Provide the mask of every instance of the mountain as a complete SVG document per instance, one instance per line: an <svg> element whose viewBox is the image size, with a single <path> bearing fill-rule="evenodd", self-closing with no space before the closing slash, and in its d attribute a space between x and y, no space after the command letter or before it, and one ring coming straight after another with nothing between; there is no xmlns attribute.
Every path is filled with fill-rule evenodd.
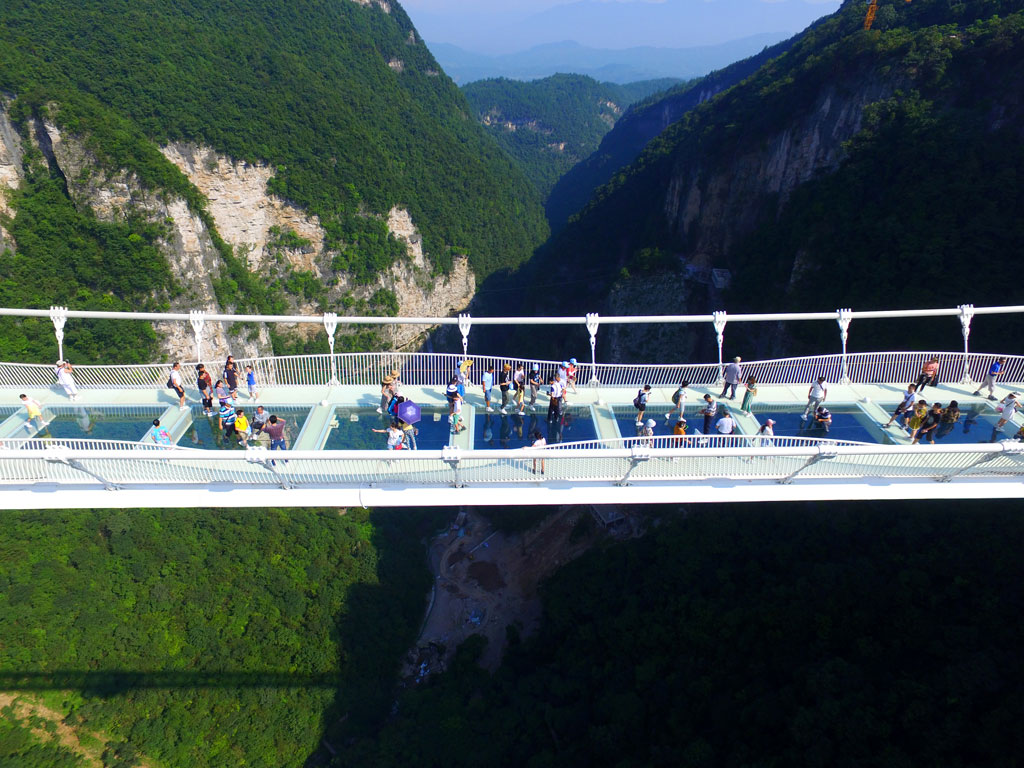
<svg viewBox="0 0 1024 768"><path fill-rule="evenodd" d="M432 4L433 9L409 5L417 27L428 41L447 43L488 55L512 53L542 44L573 40L584 46L605 49L621 49L642 46L673 48L715 45L769 31L777 31L776 40L786 37L839 7L838 1L780 0L765 3L760 0L663 0L659 1L637 0L583 0L579 2L516 3L511 9L488 4L460 3Z"/></svg>
<svg viewBox="0 0 1024 768"><path fill-rule="evenodd" d="M622 85L598 82L586 76L558 74L541 80L526 82L501 78L470 83L462 89L476 117L499 143L519 164L544 198L559 177L594 150L628 105L674 85L676 80L652 80Z"/></svg>
<svg viewBox="0 0 1024 768"><path fill-rule="evenodd" d="M399 4L380 1L300 0L287 8L267 0L194 0L170 5L152 0L12 0L0 15L0 180L12 191L3 207L0 304L20 306L217 308L269 312L453 312L465 307L479 278L524 261L547 232L535 189L474 120L457 85L444 75ZM181 329L140 327L125 337L108 324L93 323L68 336L69 354L77 363L103 359L110 348L126 349L132 358L189 355L190 342ZM217 328L212 332L215 355L325 348L323 334L281 336L261 327ZM35 359L52 334L43 323L7 323L0 348L3 359ZM372 343L366 336L343 338L341 349Z"/></svg>
<svg viewBox="0 0 1024 768"><path fill-rule="evenodd" d="M596 192L589 204L508 283L499 300L536 312L551 304L546 286L557 286L559 313L677 312L815 310L1006 303L1008 290L998 277L1024 245L1019 178L1023 177L1024 5L1020 0L952 6L939 0L882 6L874 30L863 30L864 7L852 2L799 36L787 52L768 62L746 80L686 113L649 143L641 155ZM713 356L713 334L659 329L643 337L615 330L604 334L603 359L649 359L652 344L683 358ZM766 325L735 340L744 356L816 353L837 348L835 327ZM851 349L906 348L907 329L880 323L850 335ZM1007 322L976 327L970 342L977 348L1006 346L1016 326ZM917 345L957 348L960 330L932 324L913 335ZM717 288L708 276L713 268L731 273L731 289ZM547 339L523 339L518 343L536 354ZM479 294L479 314L485 314L489 285Z"/></svg>
<svg viewBox="0 0 1024 768"><path fill-rule="evenodd" d="M743 80L771 59L790 49L794 38L769 47L750 57L737 61L694 82L681 84L656 97L646 98L631 107L605 136L596 150L558 179L545 205L549 221L554 229L560 229L569 218L587 203L596 189L611 179L614 174L637 158L648 142L690 110Z"/></svg>
<svg viewBox="0 0 1024 768"><path fill-rule="evenodd" d="M570 73L587 75L598 80L624 84L637 81L661 78L689 79L700 76L750 55L786 36L782 33L761 33L719 44L679 48L644 46L610 49L588 47L573 41L561 41L534 46L526 50L500 55L471 52L448 43L427 43L446 73L458 83L465 84L481 79L501 77L526 80L541 78L557 73Z"/></svg>

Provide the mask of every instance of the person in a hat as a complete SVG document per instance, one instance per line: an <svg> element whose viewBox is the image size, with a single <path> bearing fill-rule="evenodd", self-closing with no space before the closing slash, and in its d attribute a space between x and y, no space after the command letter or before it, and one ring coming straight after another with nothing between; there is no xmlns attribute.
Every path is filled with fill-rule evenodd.
<svg viewBox="0 0 1024 768"><path fill-rule="evenodd" d="M571 388L573 394L577 393L576 387L577 367L577 361L574 357L569 359L566 369L566 375L567 379L566 384L567 388Z"/></svg>
<svg viewBox="0 0 1024 768"><path fill-rule="evenodd" d="M775 419L767 419L757 432L758 437L760 438L758 442L759 447L764 447L769 446L773 443Z"/></svg>
<svg viewBox="0 0 1024 768"><path fill-rule="evenodd" d="M381 380L380 403L376 410L378 414L383 414L391 398L393 391L392 387L394 380L393 376L389 375L385 375Z"/></svg>
<svg viewBox="0 0 1024 768"><path fill-rule="evenodd" d="M58 360L54 369L58 381L71 401L76 401L78 398L78 391L77 386L72 374L73 366L68 362L64 360Z"/></svg>

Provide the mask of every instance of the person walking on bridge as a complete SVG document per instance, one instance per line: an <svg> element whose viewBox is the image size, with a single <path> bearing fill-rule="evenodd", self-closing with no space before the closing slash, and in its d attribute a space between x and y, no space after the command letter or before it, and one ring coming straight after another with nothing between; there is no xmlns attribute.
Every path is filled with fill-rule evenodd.
<svg viewBox="0 0 1024 768"><path fill-rule="evenodd" d="M185 397L184 382L179 363L174 361L167 384L167 387L175 391L179 399L179 410L186 410Z"/></svg>
<svg viewBox="0 0 1024 768"><path fill-rule="evenodd" d="M890 418L882 427L887 428L896 420L902 417L905 425L908 414L912 411L916 400L916 384L909 384L906 391L904 392L902 401L900 402Z"/></svg>
<svg viewBox="0 0 1024 768"><path fill-rule="evenodd" d="M532 413L536 411L536 404L537 396L542 385L542 377L540 372L538 363L533 363L531 372L529 378L529 386L531 395L529 405Z"/></svg>
<svg viewBox="0 0 1024 768"><path fill-rule="evenodd" d="M810 387L808 391L808 402L805 411L801 417L801 421L806 421L812 414L816 413L817 410L827 398L827 385L825 376L819 376L816 380Z"/></svg>
<svg viewBox="0 0 1024 768"><path fill-rule="evenodd" d="M25 430L31 432L31 425L33 420L37 420L38 424L38 429L41 430L49 423L43 419L41 403L25 394L21 394L20 398L27 411L27 419L23 426Z"/></svg>
<svg viewBox="0 0 1024 768"><path fill-rule="evenodd" d="M684 421L684 414L687 395L687 389L689 382L684 380L680 384L677 389L673 394L671 398L673 405L673 409L666 413L665 417L668 422L674 413L678 412L678 419Z"/></svg>
<svg viewBox="0 0 1024 768"><path fill-rule="evenodd" d="M205 416L212 416L212 407L213 385L211 374L205 368L204 364L200 363L196 367L197 380L196 384L199 391Z"/></svg>
<svg viewBox="0 0 1024 768"><path fill-rule="evenodd" d="M997 401L994 391L996 382L999 376L1003 375L1005 366L1007 361L1007 357L998 357L991 365L983 382L973 394L975 396L980 396L982 389L988 389L988 399L992 401Z"/></svg>
<svg viewBox="0 0 1024 768"><path fill-rule="evenodd" d="M743 373L740 364L742 358L738 356L733 358L732 362L726 366L724 372L725 384L719 399L725 399L727 394L731 389L730 400L736 400L736 388L743 380Z"/></svg>

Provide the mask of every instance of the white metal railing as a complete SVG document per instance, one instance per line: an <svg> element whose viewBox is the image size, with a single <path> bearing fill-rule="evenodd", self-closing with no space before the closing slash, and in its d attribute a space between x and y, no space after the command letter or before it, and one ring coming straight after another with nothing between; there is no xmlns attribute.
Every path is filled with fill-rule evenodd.
<svg viewBox="0 0 1024 768"><path fill-rule="evenodd" d="M238 359L240 384L244 387L244 365L253 364L260 387L327 386L332 383L375 388L385 374L397 369L404 384L427 387L443 387L453 375L463 356L454 354L377 352L333 355L316 355ZM964 354L955 352L875 352L848 354L846 361L850 383L909 383L915 381L925 360L939 357L939 382L961 381L965 367L971 381L982 381L996 355L975 353ZM720 371L716 363L668 365L598 364L595 372L602 387L638 387L646 383L656 387L674 387L684 380L699 388L715 385ZM823 375L832 384L842 379L842 355L817 356L743 362L743 376L753 376L759 384L808 384ZM85 389L164 389L171 366L164 364L142 365L83 365L74 367L75 383ZM51 388L57 384L52 365L0 362L0 389ZM506 362L514 367L521 363L528 375L535 363L539 365L545 381L558 367L557 361L494 356L471 356L470 380L478 387L482 372L492 365L497 373ZM1009 356L999 380L1001 384L1024 384L1024 356ZM194 388L194 363L188 363L183 373L187 388ZM215 381L220 375L222 364L218 362L205 364Z"/></svg>
<svg viewBox="0 0 1024 768"><path fill-rule="evenodd" d="M36 436L38 437L22 437L0 438L0 450L66 450L74 452L86 451L91 452L103 451L108 452L165 450L169 447L149 442L143 442L82 438L57 438ZM183 447L177 450L202 455L206 453L200 449Z"/></svg>
<svg viewBox="0 0 1024 768"><path fill-rule="evenodd" d="M624 448L487 450L461 452L456 450L405 452L363 451L269 451L258 449L235 453L204 452L202 457L184 449L95 450L0 448L0 505L4 488L39 482L67 486L68 507L76 504L73 488L141 488L173 491L175 487L293 488L310 487L480 487L528 483L671 483L715 480L793 482L828 480L859 483L871 479L930 479L948 481L963 478L1001 479L1019 483L1024 477L1024 448L1017 442L999 444L932 446L825 445L788 447L760 447ZM543 461L544 477L534 474L534 462Z"/></svg>
<svg viewBox="0 0 1024 768"><path fill-rule="evenodd" d="M953 308L902 310L856 311L845 307L829 312L801 313L753 313L729 315L725 310L703 315L623 316L601 317L597 312L581 316L541 317L473 317L466 313L456 317L345 317L329 312L316 316L250 315L206 312L202 310L170 313L141 312L137 313L76 310L54 305L47 309L0 308L0 316L47 318L53 323L59 356L62 360L66 324L69 319L94 319L187 322L191 325L195 339L197 360L202 360L203 333L207 322L249 322L323 325L332 355L307 359L311 364L314 360L327 365L327 381L336 380L338 358L333 355L336 331L339 324L356 325L456 325L461 333L463 354L467 354L469 334L474 325L581 325L588 331L591 356L591 380L598 380L596 356L596 336L602 324L710 324L715 332L718 347L717 380L722 378L725 331L728 323L815 321L833 321L837 323L842 353L838 357L838 368L831 370L831 380L847 383L851 377L847 344L851 325L854 320L955 317L959 319L964 351L959 357L963 370L956 375L962 381L969 382L969 337L973 318L977 315L1023 314L1024 306L976 307L969 303ZM292 370L287 367L286 358L278 358L285 369L282 375L287 379L309 374L318 381L323 371ZM685 377L698 384L703 381L686 373Z"/></svg>
<svg viewBox="0 0 1024 768"><path fill-rule="evenodd" d="M600 438L591 440L557 443L546 447L562 450L569 449L612 449L621 448L630 449L634 446L660 449L691 448L721 449L728 448L805 448L872 445L863 442L796 436L770 436L735 434L728 435L716 434L693 434L682 436L673 435L637 436L613 438Z"/></svg>

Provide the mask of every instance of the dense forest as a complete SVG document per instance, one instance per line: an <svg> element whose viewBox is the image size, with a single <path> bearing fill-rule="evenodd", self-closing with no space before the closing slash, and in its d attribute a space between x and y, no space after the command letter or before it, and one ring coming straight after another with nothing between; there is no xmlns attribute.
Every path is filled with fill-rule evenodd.
<svg viewBox="0 0 1024 768"><path fill-rule="evenodd" d="M965 502L955 506L923 503L716 506L666 514L644 538L590 552L552 577L544 593L545 621L538 637L514 643L500 670L492 677L475 666L479 637L464 643L450 671L401 696L395 718L340 759L337 765L508 766L827 766L1016 765L1024 744L1016 719L1024 702L1024 666L1017 653L1024 628L1023 562L1018 553L1024 530L1018 503Z"/></svg>
<svg viewBox="0 0 1024 768"><path fill-rule="evenodd" d="M422 234L426 253L437 273L449 270L453 254L466 253L478 278L525 261L547 233L538 194L524 175L474 120L460 90L442 73L398 3L363 5L342 0L291 3L287 13L268 0L239 0L227 4L201 0L171 5L157 2L37 0L13 0L0 12L0 93L29 147L29 117L46 117L69 134L84 138L97 163L91 174L127 170L145 187L182 198L211 230L225 270L215 287L220 305L272 313L282 310L284 285L271 290L218 235L200 194L157 147L179 139L210 147L238 161L270 163L277 171L268 189L316 215L326 231L333 269L359 282L371 281L405 251L389 235L381 218L395 205L407 208ZM140 277L152 258L153 222L129 221L118 227L97 226L88 210L71 211L59 200L53 218L47 215L56 186L66 191L67 181L51 166L51 184L40 178L25 183L13 198L15 253L0 254L0 288L10 303L44 308L60 299L79 309L159 303L171 290L160 267ZM103 281L70 266L76 260L90 261L98 249L111 257ZM39 338L23 335L2 357L9 359ZM23 280L26 263L43 262L36 280ZM87 362L100 349L83 345L76 358ZM123 268L121 254L141 257L138 268ZM123 346L99 325L106 347ZM51 295L50 283L66 285L64 297ZM138 355L153 349L142 336Z"/></svg>
<svg viewBox="0 0 1024 768"><path fill-rule="evenodd" d="M113 511L5 513L0 550L0 690L39 691L72 727L127 742L139 753L168 766L299 766L317 747L325 726L341 717L358 724L384 716L390 703L390 690L401 657L416 633L429 583L421 542L440 519L426 512L309 511L135 510ZM61 764L48 762L52 747L19 736L17 742L0 738L0 764L31 768Z"/></svg>
<svg viewBox="0 0 1024 768"><path fill-rule="evenodd" d="M668 79L653 80L624 84L600 82L583 75L558 74L545 78L526 82L504 78L481 80L463 86L462 90L478 119L525 172L544 198L562 175L596 149L602 138L631 104L675 85L677 81Z"/></svg>
<svg viewBox="0 0 1024 768"><path fill-rule="evenodd" d="M649 143L638 159L598 190L588 206L509 281L494 280L480 290L481 315L490 300L517 303L537 312L550 298L539 286L558 286L560 307L574 313L608 310L604 303L615 287L640 276L656 288L658 275L677 276L687 263L730 269L735 278L732 290L717 296L703 288L690 294L689 311L777 311L780 306L819 311L844 306L862 309L1008 303L998 276L1024 244L1021 147L1024 118L1019 106L1024 76L1024 17L1019 0L956 6L928 1L885 7L883 29L864 31L861 4L849 3L799 36L786 53L769 61L750 77L689 112ZM824 167L783 202L767 182L760 184L749 160L816 112L826 100L849 98L862 87L888 94L865 106L859 128L844 145L836 168ZM833 328L807 338L776 329L754 354L787 354L836 346ZM852 349L905 348L907 328L880 326L869 335L851 335ZM918 345L955 346L957 329L935 326L933 334L915 332ZM981 347L1006 342L1005 329L988 325L973 337ZM698 199L707 212L684 228L684 210ZM507 340L542 355L544 339ZM813 146L820 136L797 136L797 147ZM751 193L732 198L729 185L744 184ZM893 292L890 275L904 275ZM705 235L712 227L719 235L711 243ZM705 179L715 179L715 187L700 187ZM971 270L970 264L984 264L992 269ZM644 355L642 349L613 351Z"/></svg>

